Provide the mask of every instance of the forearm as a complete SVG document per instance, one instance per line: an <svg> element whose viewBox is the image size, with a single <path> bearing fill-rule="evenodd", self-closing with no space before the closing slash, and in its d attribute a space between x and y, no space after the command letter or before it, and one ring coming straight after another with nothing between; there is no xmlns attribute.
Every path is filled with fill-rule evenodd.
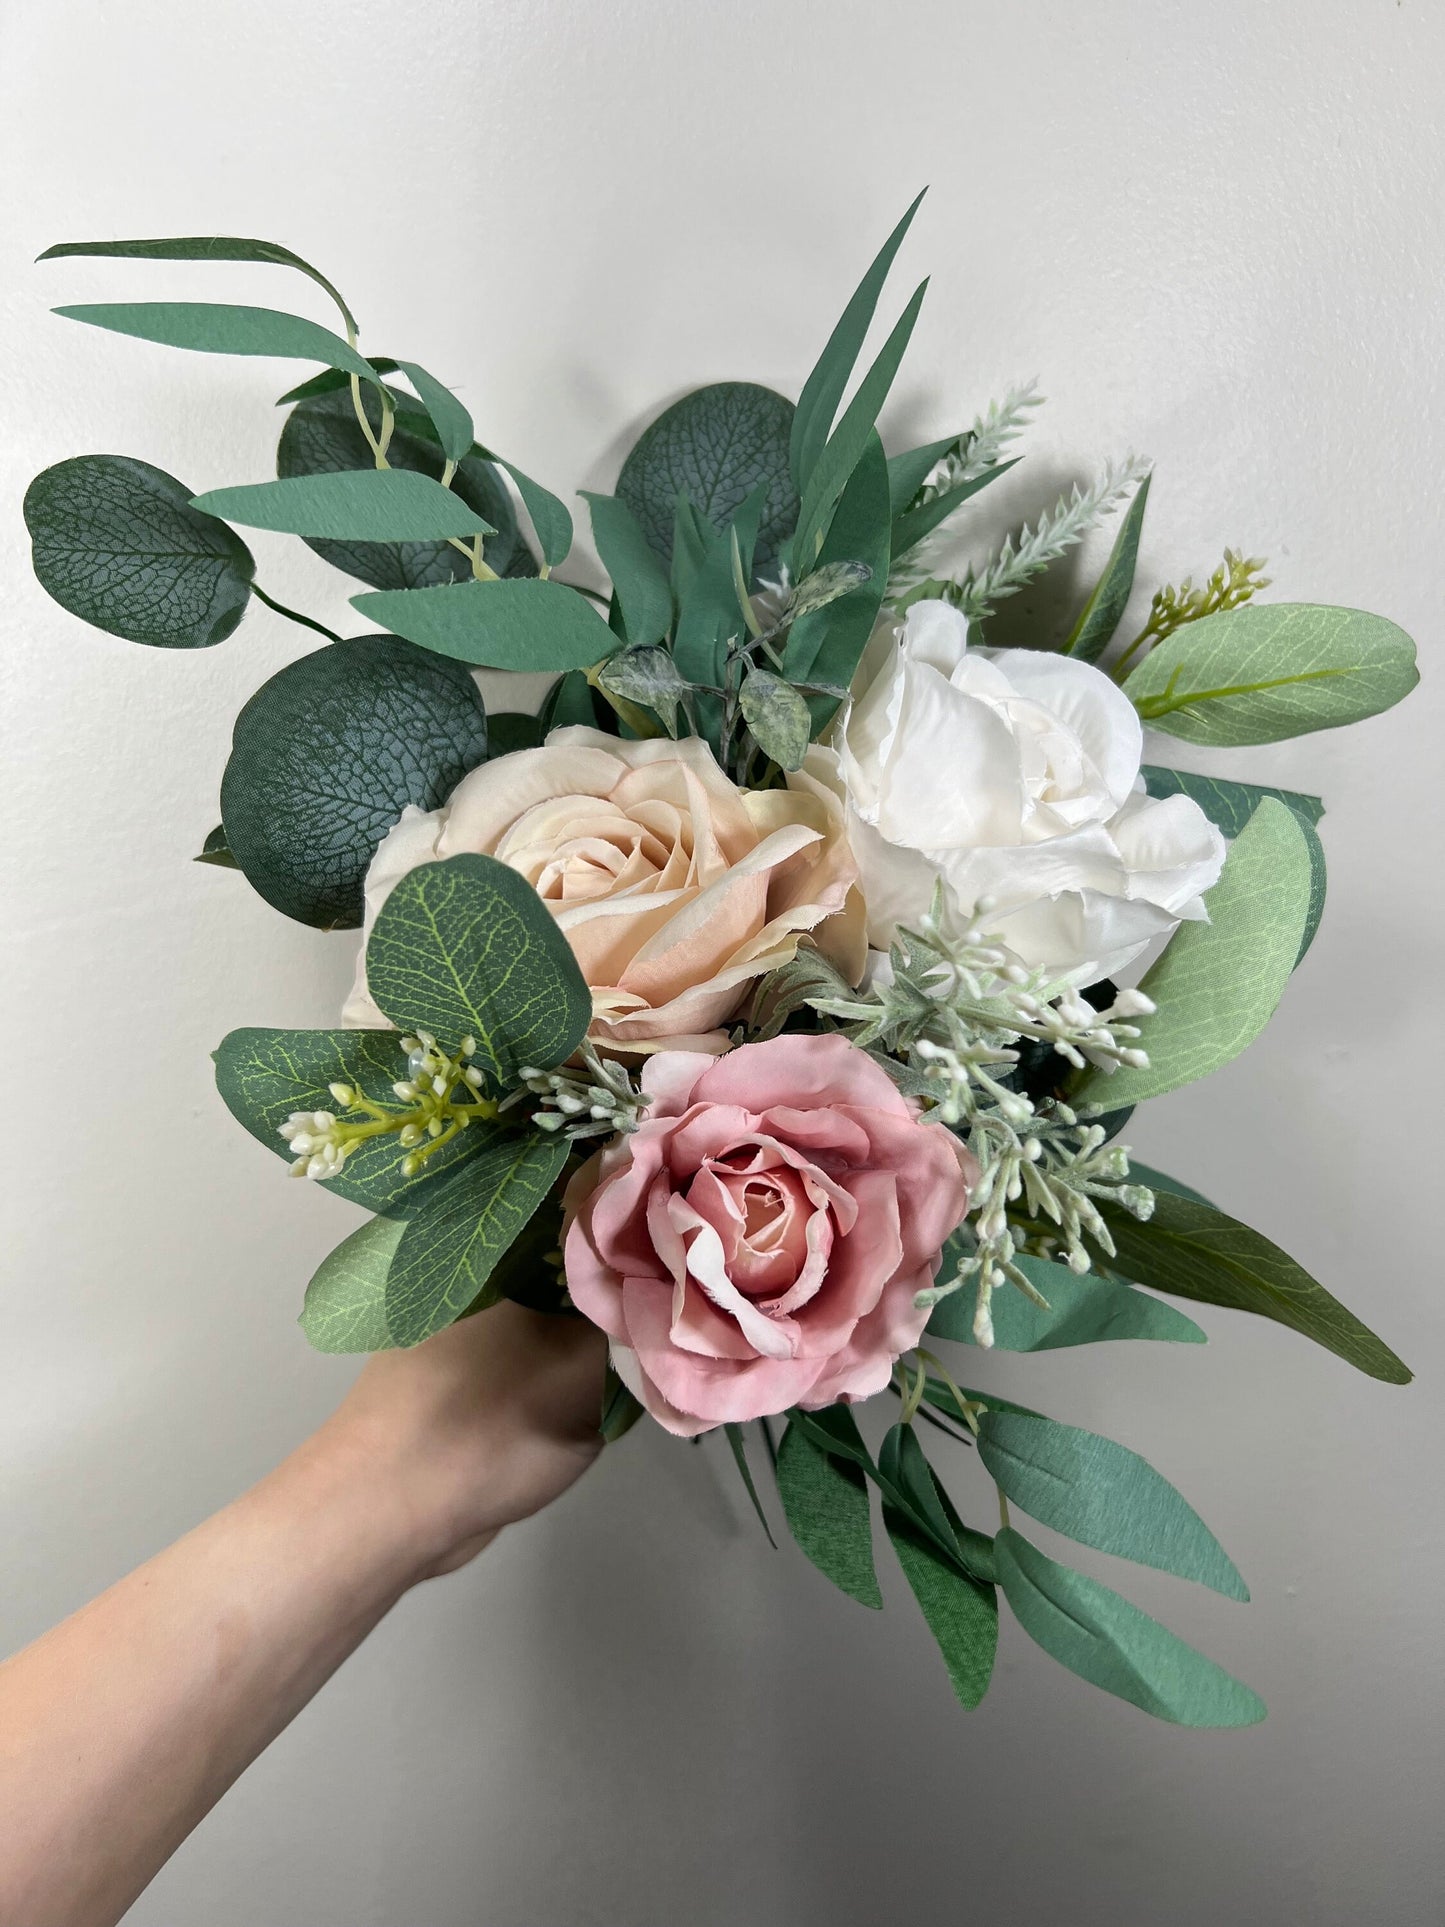
<svg viewBox="0 0 1445 1927"><path fill-rule="evenodd" d="M0 1920L36 1927L95 1927L117 1920L199 1820L445 1548L390 1466L367 1465L368 1445L334 1421L253 1489L0 1668Z"/></svg>

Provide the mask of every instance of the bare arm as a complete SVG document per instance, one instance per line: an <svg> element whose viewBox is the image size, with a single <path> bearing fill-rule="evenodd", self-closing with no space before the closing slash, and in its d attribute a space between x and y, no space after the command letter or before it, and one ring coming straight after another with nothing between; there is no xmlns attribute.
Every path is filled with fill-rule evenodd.
<svg viewBox="0 0 1445 1927"><path fill-rule="evenodd" d="M570 1485L596 1455L604 1341L593 1327L503 1304L411 1350L373 1358L334 1417L257 1486L0 1667L0 1920L32 1927L106 1927L117 1921L188 1833L413 1584L467 1562L507 1524L534 1512Z"/></svg>

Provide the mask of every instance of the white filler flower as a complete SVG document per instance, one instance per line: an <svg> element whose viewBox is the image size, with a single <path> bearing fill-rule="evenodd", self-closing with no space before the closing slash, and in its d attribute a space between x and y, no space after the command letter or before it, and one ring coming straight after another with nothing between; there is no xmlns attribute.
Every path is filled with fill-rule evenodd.
<svg viewBox="0 0 1445 1927"><path fill-rule="evenodd" d="M827 740L811 750L804 769L846 798L848 835L860 867L871 946L885 950L899 925L917 927L941 878L949 911L966 921L982 898L989 900L988 924L1029 965L1084 985L1117 972L1185 919L1206 917L1202 894L1217 880L1224 860L1225 841L1191 798L1151 799L1141 780L1142 726L1132 704L1106 674L1089 664L1046 651L970 649L968 620L943 601L922 601L874 634L855 684L855 697Z"/></svg>

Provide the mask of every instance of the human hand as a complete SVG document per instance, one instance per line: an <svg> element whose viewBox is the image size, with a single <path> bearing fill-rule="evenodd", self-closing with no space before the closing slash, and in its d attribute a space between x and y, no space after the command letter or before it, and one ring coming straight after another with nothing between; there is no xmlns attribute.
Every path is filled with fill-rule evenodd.
<svg viewBox="0 0 1445 1927"><path fill-rule="evenodd" d="M316 1450L355 1459L378 1488L378 1499L392 1501L415 1539L417 1580L454 1570L476 1555L505 1525L529 1516L556 1498L591 1464L601 1448L600 1421L606 1341L599 1329L577 1317L545 1315L506 1301L462 1321L413 1348L374 1355L342 1405L312 1442Z"/></svg>

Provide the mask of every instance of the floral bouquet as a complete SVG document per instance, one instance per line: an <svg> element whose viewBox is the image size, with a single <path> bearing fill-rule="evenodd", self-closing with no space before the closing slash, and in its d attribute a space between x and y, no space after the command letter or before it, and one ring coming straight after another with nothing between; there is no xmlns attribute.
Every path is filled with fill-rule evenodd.
<svg viewBox="0 0 1445 1927"><path fill-rule="evenodd" d="M950 572L939 547L1001 475L1036 395L1018 390L963 430L889 456L875 427L921 306L922 286L862 374L859 359L911 208L852 297L796 403L745 381L703 387L667 408L639 438L610 493L585 497L609 593L561 579L574 528L564 501L477 439L466 405L419 363L361 354L354 315L329 281L281 246L231 237L68 244L48 254L276 264L309 276L336 304L344 332L274 309L171 301L61 308L70 318L178 348L319 363L287 396L276 478L200 494L137 458L82 455L44 471L25 499L39 580L66 609L118 637L186 649L224 641L254 598L327 639L265 683L240 712L203 863L235 867L277 911L323 930L362 929L354 988L335 1030L237 1030L216 1051L219 1093L240 1123L295 1171L373 1213L327 1258L306 1290L302 1329L325 1352L409 1346L505 1297L597 1323L612 1345L600 1429L615 1440L643 1413L680 1438L721 1430L764 1527L779 1512L807 1558L856 1601L878 1608L871 1500L966 1707L989 1683L1001 1593L1027 1634L1068 1669L1157 1716L1191 1726L1242 1726L1263 1716L1258 1696L1109 1588L1046 1555L1011 1520L1020 1513L1087 1546L1247 1598L1238 1570L1178 1491L1131 1450L971 1386L980 1352L1205 1337L1173 1298L1274 1318L1380 1380L1406 1382L1402 1361L1285 1253L1178 1181L1134 1163L1120 1138L1135 1106L1227 1063L1262 1030L1316 932L1325 893L1319 798L1143 761L1145 726L1193 745L1239 748L1353 722L1398 702L1416 682L1412 644L1391 622L1350 609L1261 601L1260 563L1232 553L1204 584L1160 588L1137 635L1122 637L1150 477L1129 461ZM1118 539L1071 628L1019 649L988 646L994 608L1117 510ZM263 592L236 526L292 533L368 588L351 599L368 632L342 639ZM949 1494L930 1461L923 1427L975 1450L996 1531ZM476 669L552 673L542 713L486 713ZM875 1397L896 1403L870 1445L854 1408Z"/></svg>

